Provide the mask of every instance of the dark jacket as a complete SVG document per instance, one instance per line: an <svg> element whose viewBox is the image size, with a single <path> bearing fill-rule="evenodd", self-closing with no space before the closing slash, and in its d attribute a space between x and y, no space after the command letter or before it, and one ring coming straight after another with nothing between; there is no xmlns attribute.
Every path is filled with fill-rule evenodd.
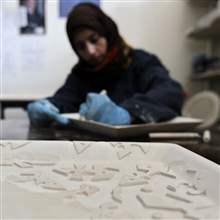
<svg viewBox="0 0 220 220"><path fill-rule="evenodd" d="M169 77L169 73L161 63L157 57L142 50L132 50L132 62L126 70L119 67L111 67L110 73L88 73L85 71L81 71L79 65L74 66L64 85L56 92L54 96L48 99L60 109L61 113L74 112L78 112L81 103L85 102L87 93L92 92L98 93L104 89L107 91L107 95L118 105L128 110L134 119L134 123L148 122L155 121L157 122L171 119L181 113L181 109L183 102L183 92L180 84Z"/></svg>

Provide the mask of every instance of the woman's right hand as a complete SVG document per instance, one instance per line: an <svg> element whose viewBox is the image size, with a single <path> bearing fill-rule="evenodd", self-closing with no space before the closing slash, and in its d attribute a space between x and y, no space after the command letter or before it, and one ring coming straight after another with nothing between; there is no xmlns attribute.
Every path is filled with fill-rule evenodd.
<svg viewBox="0 0 220 220"><path fill-rule="evenodd" d="M68 119L64 117L59 114L59 109L46 99L42 99L31 103L27 106L28 115L32 125L37 127L48 126L51 122L55 121L56 122L60 125L66 125L69 123L69 119Z"/></svg>

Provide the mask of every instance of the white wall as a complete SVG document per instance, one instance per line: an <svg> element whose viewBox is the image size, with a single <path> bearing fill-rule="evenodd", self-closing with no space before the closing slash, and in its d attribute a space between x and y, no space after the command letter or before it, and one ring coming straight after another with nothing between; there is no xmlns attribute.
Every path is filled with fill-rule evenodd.
<svg viewBox="0 0 220 220"><path fill-rule="evenodd" d="M200 48L200 43L191 41L186 38L186 31L195 21L199 15L191 11L191 8L187 1L171 0L150 0L142 1L127 1L126 3L122 2L117 4L109 3L104 4L104 8L110 15L111 13L119 25L122 33L130 43L136 47L143 48L158 55L170 71L171 75L182 83L187 88L190 71L191 58L192 54Z"/></svg>
<svg viewBox="0 0 220 220"><path fill-rule="evenodd" d="M59 17L58 10L58 0L46 0L47 19L46 26L46 35L38 36L20 36L16 29L13 34L7 32L8 27L4 24L17 24L17 19L12 19L13 15L16 11L18 5L17 1L13 0L8 1L4 0L1 9L6 12L7 10L7 16L3 16L1 32L1 36L3 40L2 48L3 66L1 69L2 80L1 84L2 88L3 96L47 96L52 94L64 81L72 66L77 60L71 49L65 33L65 19ZM198 43L188 40L185 35L187 29L195 22L199 15L198 13L192 10L187 0L137 0L133 1L109 0L102 0L102 7L118 24L121 34L129 44L135 47L142 48L158 55L170 71L172 76L183 84L187 88L190 71L190 62L192 54L201 46ZM34 45L32 50L36 52L36 56L26 56L32 52L26 48L28 44ZM36 65L33 69L31 64ZM30 66L28 60L30 59Z"/></svg>
<svg viewBox="0 0 220 220"><path fill-rule="evenodd" d="M64 81L71 67L76 61L76 57L71 50L65 34L65 19L59 17L58 10L58 0L50 0L46 1L46 34L37 36L35 35L20 35L17 28L8 34L7 29L11 31L13 29L8 27L8 25L14 27L19 26L19 16L15 14L17 13L18 4L16 0L3 1L3 11L7 12L7 16L3 16L3 30L1 35L3 39L2 52L3 58L2 81L2 88L3 96L14 97L12 96L34 97L51 95ZM4 65L5 62L8 65Z"/></svg>

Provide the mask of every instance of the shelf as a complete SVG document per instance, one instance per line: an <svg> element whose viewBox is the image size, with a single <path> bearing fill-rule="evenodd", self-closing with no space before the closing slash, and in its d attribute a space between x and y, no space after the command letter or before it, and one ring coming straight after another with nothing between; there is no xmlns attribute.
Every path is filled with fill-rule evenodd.
<svg viewBox="0 0 220 220"><path fill-rule="evenodd" d="M217 78L220 78L220 69L216 70L214 70L203 73L193 75L192 78L192 80L205 80Z"/></svg>
<svg viewBox="0 0 220 220"><path fill-rule="evenodd" d="M216 7L219 3L218 4L219 0L191 0L189 3L194 6L202 8L201 7L205 8L204 7L206 8L209 7L209 8L212 7Z"/></svg>
<svg viewBox="0 0 220 220"><path fill-rule="evenodd" d="M194 27L190 28L187 32L187 36L189 37L201 39L214 38L220 38L220 9L219 7L200 19Z"/></svg>

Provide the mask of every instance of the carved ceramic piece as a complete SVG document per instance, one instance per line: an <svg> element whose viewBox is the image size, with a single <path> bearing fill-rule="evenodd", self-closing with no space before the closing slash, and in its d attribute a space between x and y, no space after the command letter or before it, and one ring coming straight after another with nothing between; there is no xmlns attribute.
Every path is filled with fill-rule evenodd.
<svg viewBox="0 0 220 220"><path fill-rule="evenodd" d="M160 144L160 145L139 143L129 143L117 142L113 143L97 142L37 142L33 141L25 145L23 141L19 142L8 141L1 143L1 156L7 160L1 161L1 183L4 189L2 196L5 219L47 219L64 218L71 219L75 218L92 219L102 218L115 219L187 219L195 220L206 219L218 219L219 200L214 199L218 189L218 178L219 169L201 158L195 159L191 153L180 147ZM198 166L192 163L197 159Z"/></svg>

